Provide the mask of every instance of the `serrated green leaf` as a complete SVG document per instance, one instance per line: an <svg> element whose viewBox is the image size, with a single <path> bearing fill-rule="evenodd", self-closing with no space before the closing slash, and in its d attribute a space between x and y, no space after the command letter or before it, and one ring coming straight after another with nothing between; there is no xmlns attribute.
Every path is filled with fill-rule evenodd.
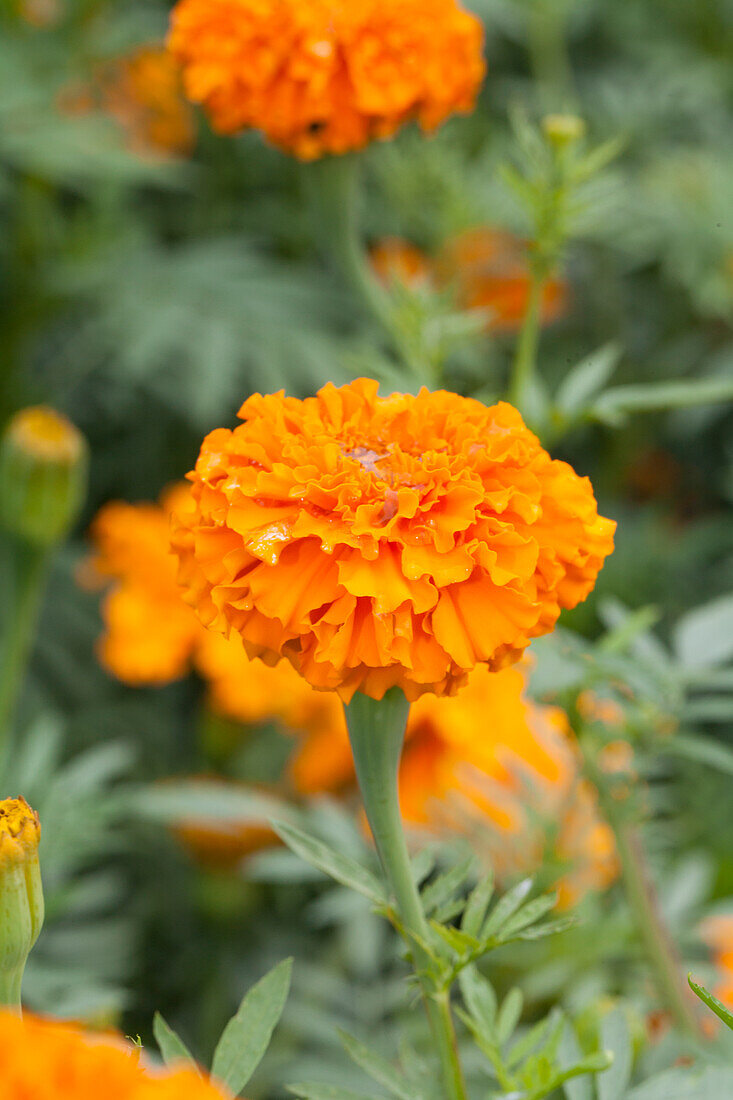
<svg viewBox="0 0 733 1100"><path fill-rule="evenodd" d="M625 1100L725 1100L733 1094L733 1068L727 1067L708 1066L689 1069L675 1069L664 1072L629 1091Z"/></svg>
<svg viewBox="0 0 733 1100"><path fill-rule="evenodd" d="M389 899L379 880L366 868L350 857L338 852L318 839L295 827L282 822L272 820L271 825L288 847L305 861L342 884L360 893L377 905L384 906L389 905Z"/></svg>
<svg viewBox="0 0 733 1100"><path fill-rule="evenodd" d="M500 932L503 926L522 904L533 886L533 879L528 877L518 883L499 900L484 922L479 938L482 941L486 940Z"/></svg>
<svg viewBox="0 0 733 1100"><path fill-rule="evenodd" d="M167 1023L160 1013L156 1011L153 1021L153 1034L158 1046L165 1065L171 1067L183 1063L195 1068L198 1074L198 1067L193 1057L186 1046L177 1034Z"/></svg>
<svg viewBox="0 0 733 1100"><path fill-rule="evenodd" d="M474 863L474 857L471 855L446 872L440 875L424 889L421 896L425 913L429 915L453 896L458 889L462 886Z"/></svg>
<svg viewBox="0 0 733 1100"><path fill-rule="evenodd" d="M400 1100L420 1100L415 1095L414 1089L402 1076L383 1056L344 1031L339 1030L339 1035L345 1050L356 1064L368 1075Z"/></svg>
<svg viewBox="0 0 733 1100"><path fill-rule="evenodd" d="M582 1054L575 1031L569 1020L564 1020L564 1026L558 1049L559 1059L563 1067L569 1068L578 1064L582 1059ZM563 1091L567 1100L593 1100L594 1093L591 1080L587 1077L566 1078L562 1083Z"/></svg>
<svg viewBox="0 0 733 1100"><path fill-rule="evenodd" d="M411 866L413 878L416 885L420 886L423 881L429 876L435 867L436 857L434 851L426 847L421 850L411 861Z"/></svg>
<svg viewBox="0 0 733 1100"><path fill-rule="evenodd" d="M513 988L509 992L503 1002L499 1011L496 1022L496 1033L499 1044L503 1046L509 1039L514 1032L521 1016L523 1005L523 996L519 988Z"/></svg>
<svg viewBox="0 0 733 1100"><path fill-rule="evenodd" d="M534 925L547 913L554 908L557 902L557 894L544 895L526 904L508 921L504 925L501 930L502 937L508 937L530 925Z"/></svg>
<svg viewBox="0 0 733 1100"><path fill-rule="evenodd" d="M733 1030L733 1015L719 999L703 986L695 982L692 978L691 974L688 974L688 982L690 987L699 999L708 1006L729 1029Z"/></svg>
<svg viewBox="0 0 733 1100"><path fill-rule="evenodd" d="M670 737L665 737L659 746L661 751L705 764L727 774L733 774L733 751L723 743L701 735L685 736L676 734ZM729 706L729 714L733 709L733 702Z"/></svg>
<svg viewBox="0 0 733 1100"><path fill-rule="evenodd" d="M226 1026L215 1051L212 1066L212 1075L226 1086L233 1096L237 1096L245 1086L264 1055L274 1029L282 1014L289 990L293 959L286 959L273 968L244 996L238 1011Z"/></svg>
<svg viewBox="0 0 733 1100"><path fill-rule="evenodd" d="M511 1069L521 1064L534 1050L540 1046L553 1022L552 1017L548 1016L532 1027L514 1043L506 1058L507 1069Z"/></svg>
<svg viewBox="0 0 733 1100"><path fill-rule="evenodd" d="M622 423L629 414L650 411L691 407L733 400L733 378L700 378L693 380L629 385L613 387L598 397L589 411L593 417L612 426Z"/></svg>
<svg viewBox="0 0 733 1100"><path fill-rule="evenodd" d="M678 623L674 632L675 650L680 661L687 667L693 669L719 665L733 656L733 630L731 626L733 619L733 594L727 594L687 613Z"/></svg>
<svg viewBox="0 0 733 1100"><path fill-rule="evenodd" d="M569 916L564 917L538 925L526 928L513 935L512 939L523 940L536 940L547 936L561 933L575 926L579 923L579 918L573 914Z"/></svg>
<svg viewBox="0 0 733 1100"><path fill-rule="evenodd" d="M464 1002L479 1031L494 1041L497 1004L496 995L489 981L479 974L475 966L469 966L463 970L459 977L459 983Z"/></svg>
<svg viewBox="0 0 733 1100"><path fill-rule="evenodd" d="M491 874L479 882L470 895L463 913L461 924L462 931L473 937L478 937L481 926L484 922L494 889L494 878Z"/></svg>

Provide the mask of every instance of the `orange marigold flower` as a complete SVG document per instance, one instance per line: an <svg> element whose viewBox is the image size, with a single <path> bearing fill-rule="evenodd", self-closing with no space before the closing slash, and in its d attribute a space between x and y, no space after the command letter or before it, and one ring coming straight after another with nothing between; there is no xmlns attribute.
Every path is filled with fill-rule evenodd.
<svg viewBox="0 0 733 1100"><path fill-rule="evenodd" d="M406 121L415 119L427 130L432 130L454 112L471 110L486 68L482 56L483 29L479 20L453 0L230 0L180 0L173 10L168 45L184 69L185 88L190 99L204 105L216 130L228 134L248 128L260 129L270 141L304 159L356 150L373 139L391 136Z"/></svg>
<svg viewBox="0 0 733 1100"><path fill-rule="evenodd" d="M190 489L183 483L169 490L162 496L160 505L111 502L98 513L90 531L97 548L90 565L100 577L114 581L101 608L107 629L97 648L101 661L113 674L130 684L165 684L186 674L202 632L198 622L182 599L176 576L176 561L169 548L170 511L174 505L180 510L189 506Z"/></svg>
<svg viewBox="0 0 733 1100"><path fill-rule="evenodd" d="M225 1089L201 1078L196 1070L157 1071L145 1064L138 1049L121 1036L114 1038L86 1033L74 1026L26 1015L22 1020L9 1011L0 1010L0 1076L5 1094L16 1098L27 1097L36 1100L97 1100L102 1094L106 1100L225 1100L230 1095Z"/></svg>
<svg viewBox="0 0 733 1100"><path fill-rule="evenodd" d="M347 702L357 689L377 699L397 684L413 699L425 691L452 693L476 664L487 663L493 671L517 660L531 639L552 629L562 607L572 607L587 596L612 545L614 523L599 516L590 483L562 461L553 461L509 404L489 406L445 392L378 396L378 383L362 378L339 389L328 383L315 397L300 400L280 394L250 397L239 412L244 423L234 430L217 429L205 439L192 479L195 508L178 517L173 536L187 597L207 627L241 637L249 655L274 663L284 655L315 688L338 691Z"/></svg>
<svg viewBox="0 0 733 1100"><path fill-rule="evenodd" d="M494 332L513 332L520 327L525 315L529 299L530 277L526 254L527 244L510 233L490 227L480 227L461 234L446 245L437 265L443 280L454 285L460 306L465 309L484 310L489 314L487 329ZM567 283L559 277L551 277L543 285L541 304L541 319L545 324L556 320L567 311L569 293Z"/></svg>

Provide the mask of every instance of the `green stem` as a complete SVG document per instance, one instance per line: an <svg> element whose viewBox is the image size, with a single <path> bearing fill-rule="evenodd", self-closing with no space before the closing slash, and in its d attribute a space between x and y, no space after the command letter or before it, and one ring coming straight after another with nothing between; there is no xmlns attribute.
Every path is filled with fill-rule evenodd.
<svg viewBox="0 0 733 1100"><path fill-rule="evenodd" d="M528 44L532 73L543 94L541 98L543 113L547 113L548 108L555 110L568 110L575 100L571 65L568 58L565 35L566 27L565 13L559 0L535 0L529 13Z"/></svg>
<svg viewBox="0 0 733 1100"><path fill-rule="evenodd" d="M444 1088L447 1100L466 1100L466 1092L459 1060L448 991L437 992L432 988L428 975L430 957L421 945L429 940L429 930L418 891L413 877L399 809L398 770L409 706L401 690L394 688L379 702L357 692L345 711L357 777L369 822L383 869L396 903L398 914L409 937L414 964L440 1062Z"/></svg>
<svg viewBox="0 0 733 1100"><path fill-rule="evenodd" d="M306 178L316 219L319 237L336 260L344 276L358 295L365 307L385 332L405 366L422 382L430 384L433 372L406 336L398 322L389 294L374 275L365 257L359 229L360 165L359 155L328 156L308 166Z"/></svg>
<svg viewBox="0 0 733 1100"><path fill-rule="evenodd" d="M693 998L684 979L674 943L660 912L653 884L647 869L643 848L638 828L628 820L607 788L604 776L584 752L585 771L598 791L600 804L606 820L613 831L621 872L622 883L632 917L647 958L661 1001L673 1017L678 1027L692 1038L700 1039L700 1031L693 1008Z"/></svg>
<svg viewBox="0 0 733 1100"><path fill-rule="evenodd" d="M537 355L539 340L541 305L544 279L534 267L531 272L527 306L512 367L508 395L509 402L526 414L530 406L533 382L535 377Z"/></svg>
<svg viewBox="0 0 733 1100"><path fill-rule="evenodd" d="M8 602L5 609L3 630L0 640L0 776L9 750L14 709L33 641L45 580L49 556L48 550L8 536L3 546L6 569L10 580Z"/></svg>
<svg viewBox="0 0 733 1100"><path fill-rule="evenodd" d="M0 1006L20 1015L22 1014L21 1003L21 994L22 980L25 967L24 963L10 971L0 971Z"/></svg>

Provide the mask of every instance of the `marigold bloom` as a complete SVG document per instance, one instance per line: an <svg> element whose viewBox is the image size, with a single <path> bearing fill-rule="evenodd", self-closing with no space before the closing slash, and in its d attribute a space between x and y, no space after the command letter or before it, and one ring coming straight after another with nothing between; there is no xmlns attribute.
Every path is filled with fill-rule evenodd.
<svg viewBox="0 0 733 1100"><path fill-rule="evenodd" d="M527 244L510 233L490 227L478 227L462 234L448 242L437 262L437 268L443 280L453 285L461 308L486 311L489 315L486 329L495 332L513 332L521 326L528 305L530 286L529 267L526 254ZM540 314L542 322L547 324L559 318L568 310L568 284L558 276L545 280L542 292Z"/></svg>
<svg viewBox="0 0 733 1100"><path fill-rule="evenodd" d="M309 399L254 395L239 410L244 423L232 431L219 428L205 439L192 479L195 508L179 517L173 538L188 599L208 627L240 636L249 654L273 663L284 655L315 688L338 691L347 702L357 689L378 699L397 684L413 699L425 691L451 693L478 662L496 670L517 660L531 639L552 629L562 607L573 607L588 595L612 543L614 523L599 516L590 483L564 462L551 460L514 408L504 403L491 407L445 392L378 397L376 382L361 379L339 389L330 384Z"/></svg>
<svg viewBox="0 0 733 1100"><path fill-rule="evenodd" d="M102 1096L107 1100L225 1100L230 1094L223 1088L201 1078L195 1070L154 1071L141 1060L139 1049L123 1039L91 1035L67 1024L26 1016L22 1020L7 1011L0 1011L0 1077L5 1095L18 1098L25 1097L34 1100L98 1100Z"/></svg>
<svg viewBox="0 0 733 1100"><path fill-rule="evenodd" d="M193 101L204 105L216 130L230 134L248 128L260 129L270 141L304 159L359 149L373 139L388 137L404 123L415 118L425 130L432 130L454 112L471 110L485 70L482 54L483 31L480 21L455 0L224 0L180 0L173 10L168 45L183 67L186 92Z"/></svg>

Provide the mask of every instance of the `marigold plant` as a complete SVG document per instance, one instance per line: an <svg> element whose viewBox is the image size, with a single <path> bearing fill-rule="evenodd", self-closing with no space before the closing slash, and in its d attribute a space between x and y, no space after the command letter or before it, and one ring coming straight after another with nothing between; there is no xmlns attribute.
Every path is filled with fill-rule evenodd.
<svg viewBox="0 0 733 1100"><path fill-rule="evenodd" d="M183 66L187 95L205 106L215 128L225 134L256 127L272 142L304 159L358 149L373 139L390 136L405 122L416 119L425 130L432 130L454 112L471 109L484 73L482 23L453 0L238 0L179 0L172 15L168 46Z"/></svg>
<svg viewBox="0 0 733 1100"><path fill-rule="evenodd" d="M208 627L241 637L249 654L273 663L284 655L315 688L337 690L347 702L357 689L377 699L398 684L412 700L425 691L452 693L479 662L495 670L517 661L531 639L552 629L562 607L573 607L587 596L612 545L614 523L599 516L590 483L562 461L553 461L509 404L490 406L445 392L379 397L377 383L363 378L339 389L330 384L309 399L254 395L239 410L244 423L234 430L218 429L206 437L192 478L195 507L179 517L173 538L188 599Z"/></svg>
<svg viewBox="0 0 733 1100"><path fill-rule="evenodd" d="M102 1096L107 1100L224 1100L229 1094L223 1089L203 1079L195 1069L156 1072L140 1057L140 1050L122 1038L88 1034L73 1026L27 1016L22 1020L7 1011L0 1011L0 1076L6 1096L36 1100L97 1100Z"/></svg>

